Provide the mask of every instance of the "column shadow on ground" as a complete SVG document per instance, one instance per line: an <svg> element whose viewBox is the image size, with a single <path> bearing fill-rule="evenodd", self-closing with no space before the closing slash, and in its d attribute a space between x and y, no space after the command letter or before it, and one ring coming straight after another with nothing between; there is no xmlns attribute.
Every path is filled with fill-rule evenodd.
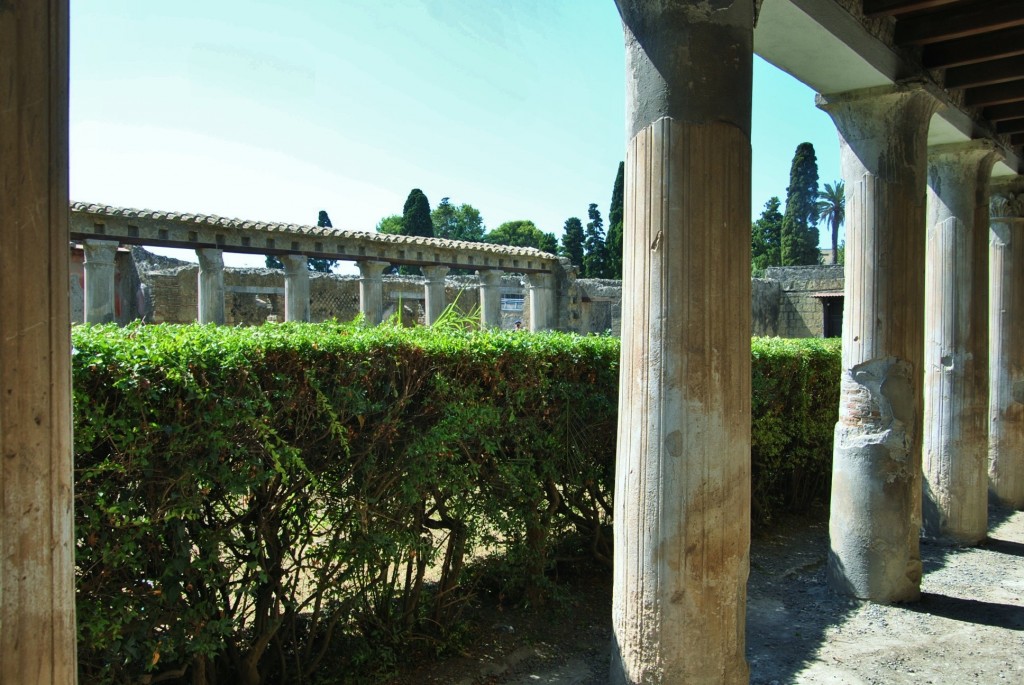
<svg viewBox="0 0 1024 685"><path fill-rule="evenodd" d="M938 616L958 621L1024 632L1024 607L949 596L931 593L922 593L920 601L900 606L904 609L915 612Z"/></svg>

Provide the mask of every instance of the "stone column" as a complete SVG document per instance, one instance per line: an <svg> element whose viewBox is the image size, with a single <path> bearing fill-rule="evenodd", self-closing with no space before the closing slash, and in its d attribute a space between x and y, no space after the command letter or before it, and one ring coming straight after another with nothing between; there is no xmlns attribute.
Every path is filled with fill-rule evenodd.
<svg viewBox="0 0 1024 685"><path fill-rule="evenodd" d="M445 279L450 267L444 266L426 266L420 267L426 279L424 287L425 291L425 317L427 325L433 325L440 317L446 308Z"/></svg>
<svg viewBox="0 0 1024 685"><path fill-rule="evenodd" d="M285 320L308 322L310 318L310 279L306 255L281 255L281 260L285 269Z"/></svg>
<svg viewBox="0 0 1024 685"><path fill-rule="evenodd" d="M846 191L846 258L841 393L838 422L835 430L830 525L829 578L835 590L860 598L884 602L917 600L922 572L918 543L921 521L921 446L924 304L925 199L928 124L937 102L920 87L872 89L819 98L819 106L831 115L839 131L842 169Z"/></svg>
<svg viewBox="0 0 1024 685"><path fill-rule="evenodd" d="M213 248L202 248L196 250L199 263L198 288L198 311L199 323L204 324L210 323L220 325L224 325L226 321L225 314L225 294L223 270L224 266L222 250Z"/></svg>
<svg viewBox="0 0 1024 685"><path fill-rule="evenodd" d="M994 185L991 192L990 241L990 316L989 482L991 495L1003 505L1017 509L1024 509L1024 226L1024 177L1018 176L1011 180Z"/></svg>
<svg viewBox="0 0 1024 685"><path fill-rule="evenodd" d="M71 685L77 682L75 647L75 600L70 346L68 188L68 0L5 3L0 13L0 201L0 383L0 477L4 515L0 516L0 684Z"/></svg>
<svg viewBox="0 0 1024 685"><path fill-rule="evenodd" d="M745 649L746 584L749 570L751 357L750 352L751 283L749 269L752 43L753 6L751 2L714 3L714 11L699 9L696 3L655 0L618 0L626 41L627 142L625 180L622 340L615 496L612 683L748 683Z"/></svg>
<svg viewBox="0 0 1024 685"><path fill-rule="evenodd" d="M501 328L500 296L500 287L503 275L503 271L493 270L478 271L480 282L480 311L482 328Z"/></svg>
<svg viewBox="0 0 1024 685"><path fill-rule="evenodd" d="M383 271L391 265L387 262L373 261L361 261L357 263L360 274L359 290L360 302L360 311L364 317L366 325L375 326L381 323L383 316L383 283L382 279Z"/></svg>
<svg viewBox="0 0 1024 685"><path fill-rule="evenodd" d="M981 141L938 146L928 150L928 167L923 424L923 468L924 478L923 521L925 533L930 537L946 539L957 544L975 545L987 535L988 375L988 178L997 156L992 142Z"/></svg>
<svg viewBox="0 0 1024 685"><path fill-rule="evenodd" d="M84 253L84 319L86 323L108 323L114 321L115 315L115 259L119 242L115 240L90 240L83 241Z"/></svg>
<svg viewBox="0 0 1024 685"><path fill-rule="evenodd" d="M529 330L533 332L551 330L555 327L552 322L553 315L555 311L555 293L553 285L554 278L552 274L546 273L534 273L526 275L526 280L529 290L530 305Z"/></svg>

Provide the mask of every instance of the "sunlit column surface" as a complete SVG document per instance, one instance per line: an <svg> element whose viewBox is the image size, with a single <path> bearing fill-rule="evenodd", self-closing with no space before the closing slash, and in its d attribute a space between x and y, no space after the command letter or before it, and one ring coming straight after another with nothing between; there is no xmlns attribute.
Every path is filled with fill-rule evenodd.
<svg viewBox="0 0 1024 685"><path fill-rule="evenodd" d="M1024 176L992 185L990 209L990 316L989 482L992 496L1002 504L1017 509L1024 509Z"/></svg>
<svg viewBox="0 0 1024 685"><path fill-rule="evenodd" d="M528 285L529 303L529 330L534 332L555 329L552 319L555 312L555 301L554 278L552 274L546 273L534 273L526 275L526 281Z"/></svg>
<svg viewBox="0 0 1024 685"><path fill-rule="evenodd" d="M841 393L838 422L835 430L830 525L829 579L836 590L853 596L883 602L915 600L920 594L921 456L926 165L928 124L937 102L920 87L875 88L819 98L819 106L831 116L839 131L842 169L846 192L846 254Z"/></svg>
<svg viewBox="0 0 1024 685"><path fill-rule="evenodd" d="M745 636L746 585L749 568L750 474L750 141L753 2L707 3L619 0L626 41L627 99L622 329L615 502L612 683L746 683Z"/></svg>
<svg viewBox="0 0 1024 685"><path fill-rule="evenodd" d="M375 326L381 323L383 316L383 283L382 279L383 271L391 265L387 262L375 261L358 261L357 265L360 274L359 291L360 311L364 317L365 325Z"/></svg>
<svg viewBox="0 0 1024 685"><path fill-rule="evenodd" d="M88 323L108 323L114 321L115 315L115 263L118 241L102 240L85 240L83 244L84 256L84 320Z"/></svg>
<svg viewBox="0 0 1024 685"><path fill-rule="evenodd" d="M446 308L445 285L445 279L450 267L444 266L423 266L421 270L426 280L424 285L425 295L425 316L427 325L433 325L440 317Z"/></svg>
<svg viewBox="0 0 1024 685"><path fill-rule="evenodd" d="M486 328L501 328L500 296L500 287L502 280L503 272L498 270L487 270L478 272L480 280L480 305L481 327Z"/></svg>
<svg viewBox="0 0 1024 685"><path fill-rule="evenodd" d="M306 255L283 255L281 259L285 269L285 320L306 322L310 321L310 280Z"/></svg>
<svg viewBox="0 0 1024 685"><path fill-rule="evenodd" d="M202 248L196 250L199 263L198 286L198 313L199 323L205 324L209 323L221 325L225 324L225 299L223 251L215 248Z"/></svg>

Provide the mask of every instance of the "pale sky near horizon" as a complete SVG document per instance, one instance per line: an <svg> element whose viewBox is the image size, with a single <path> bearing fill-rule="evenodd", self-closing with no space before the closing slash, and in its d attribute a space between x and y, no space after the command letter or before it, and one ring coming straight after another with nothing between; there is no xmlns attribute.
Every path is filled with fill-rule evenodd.
<svg viewBox="0 0 1024 685"><path fill-rule="evenodd" d="M625 157L624 56L621 22L612 0L180 0L171 4L125 0L89 0L71 5L70 190L74 201L306 224L315 223L319 209L327 209L335 228L372 231L382 217L400 212L410 188L421 187L434 207L445 197L479 208L488 229L513 219L529 219L558 236L567 217L586 219L588 204L595 201L606 220L617 164ZM837 134L828 116L814 107L814 91L759 59L754 62L752 216L756 217L772 194L784 200L793 151L804 140L815 144L821 185L840 178ZM253 257L226 256L227 265L254 264Z"/></svg>

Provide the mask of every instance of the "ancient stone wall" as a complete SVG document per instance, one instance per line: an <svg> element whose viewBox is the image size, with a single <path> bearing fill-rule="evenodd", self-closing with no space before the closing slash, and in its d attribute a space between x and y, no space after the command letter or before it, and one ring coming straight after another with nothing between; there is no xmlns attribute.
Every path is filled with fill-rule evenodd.
<svg viewBox="0 0 1024 685"><path fill-rule="evenodd" d="M844 280L844 265L818 265L814 266L769 267L765 274L766 279L778 282L781 289L778 317L777 336L790 338L823 337L824 329L824 310L821 300L814 294L829 292L842 292Z"/></svg>

